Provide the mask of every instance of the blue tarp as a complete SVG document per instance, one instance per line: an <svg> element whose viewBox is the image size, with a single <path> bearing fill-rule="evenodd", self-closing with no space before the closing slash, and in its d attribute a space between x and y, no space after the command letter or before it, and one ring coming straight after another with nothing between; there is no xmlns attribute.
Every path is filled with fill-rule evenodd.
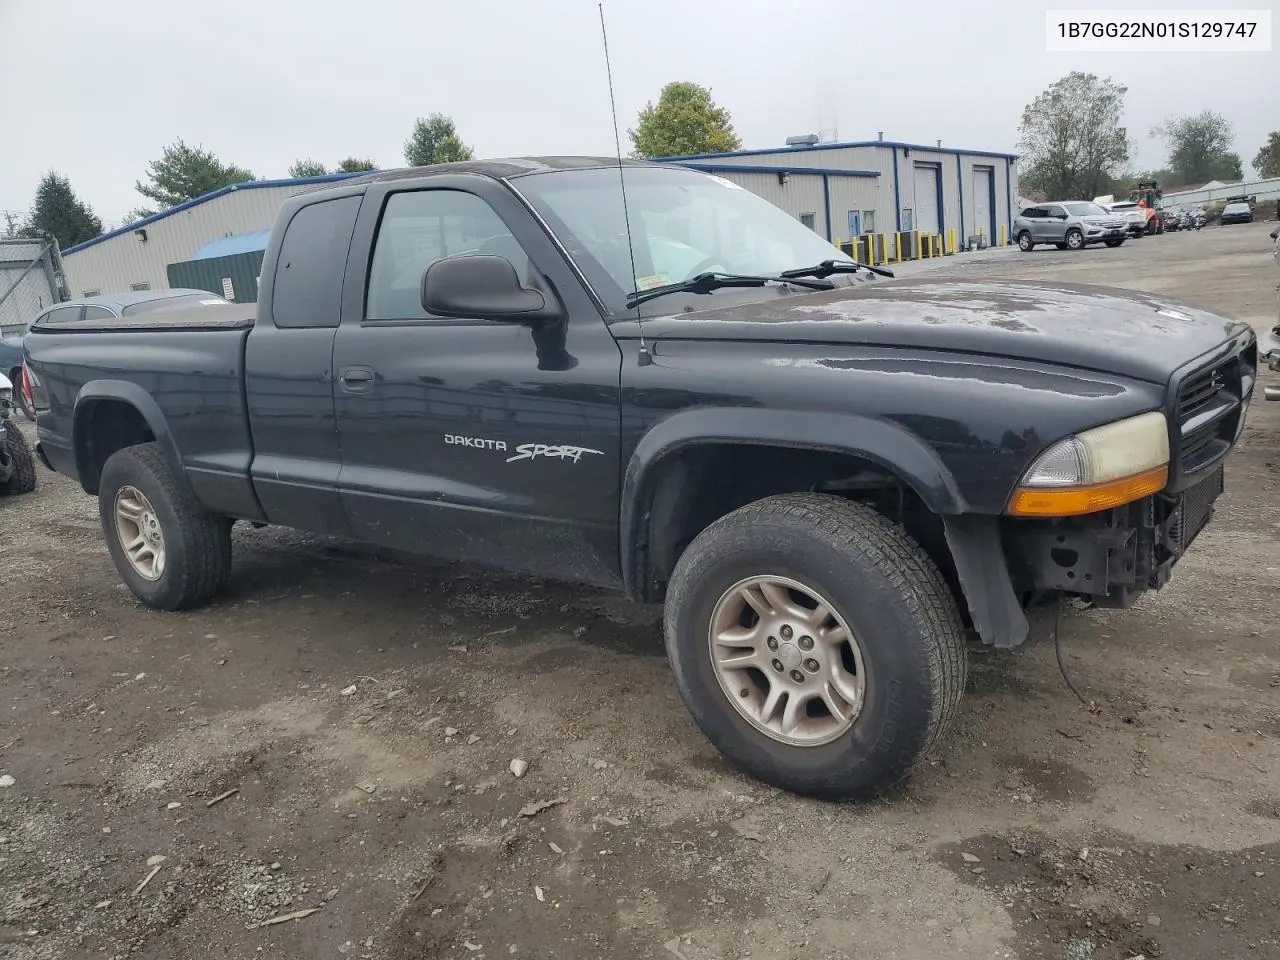
<svg viewBox="0 0 1280 960"><path fill-rule="evenodd" d="M270 229L256 232L224 237L206 244L198 249L193 259L198 260L215 258L249 252L264 251L271 233Z"/></svg>

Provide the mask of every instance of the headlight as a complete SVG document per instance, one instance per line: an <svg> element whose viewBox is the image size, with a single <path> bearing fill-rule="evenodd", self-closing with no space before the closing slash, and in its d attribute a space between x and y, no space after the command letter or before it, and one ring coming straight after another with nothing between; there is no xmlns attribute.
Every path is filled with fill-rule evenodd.
<svg viewBox="0 0 1280 960"><path fill-rule="evenodd" d="M1124 504L1160 491L1167 485L1169 456L1168 429L1165 416L1159 412L1151 412L1089 430L1055 443L1037 458L1025 474L1011 498L1008 511L1012 515L1028 517L1058 517L1088 514Z"/></svg>

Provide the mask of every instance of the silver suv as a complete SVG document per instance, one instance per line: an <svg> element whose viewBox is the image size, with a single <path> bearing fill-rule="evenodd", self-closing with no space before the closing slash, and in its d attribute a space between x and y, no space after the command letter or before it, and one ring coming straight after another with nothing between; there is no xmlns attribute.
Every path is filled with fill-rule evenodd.
<svg viewBox="0 0 1280 960"><path fill-rule="evenodd" d="M1082 249L1089 244L1101 242L1112 248L1122 244L1126 237L1126 224L1124 218L1112 214L1098 204L1088 201L1070 201L1035 205L1025 208L1014 220L1013 235L1020 249L1025 252L1032 250L1036 244L1051 243L1062 249Z"/></svg>

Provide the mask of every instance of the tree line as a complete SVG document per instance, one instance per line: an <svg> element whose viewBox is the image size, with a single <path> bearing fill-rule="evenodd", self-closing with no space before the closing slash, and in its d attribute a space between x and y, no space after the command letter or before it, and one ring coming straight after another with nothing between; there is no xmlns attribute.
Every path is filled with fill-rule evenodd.
<svg viewBox="0 0 1280 960"><path fill-rule="evenodd" d="M1164 187L1199 184L1214 179L1241 179L1242 167L1231 123L1213 110L1169 119L1150 132L1167 146L1166 167L1151 171L1132 171L1129 164L1136 147L1122 121L1127 88L1113 80L1074 71L1049 86L1024 109L1019 127L1020 187L1024 193L1040 191L1053 198L1088 198L1109 193L1127 194L1136 179L1155 179ZM628 132L633 159L733 151L741 147L729 110L714 101L710 89L693 82L677 81L664 85L656 102L648 102ZM127 214L126 225L226 186L260 179L249 169L224 161L202 146L192 146L178 139L147 165L146 179L135 182L135 190L151 203ZM22 236L54 235L64 249L102 234L104 226L91 207L76 195L66 177L53 170L40 181L28 221L13 233ZM453 119L441 113L417 119L403 147L403 160L408 167L471 160L475 151L461 139ZM287 171L296 178L379 169L376 160L352 155L332 166L308 157L297 160ZM1260 177L1280 177L1280 131L1274 131L1251 161Z"/></svg>
<svg viewBox="0 0 1280 960"><path fill-rule="evenodd" d="M1213 109L1169 118L1150 130L1149 135L1165 142L1166 164L1155 170L1134 170L1130 165L1136 146L1122 120L1127 87L1110 79L1075 71L1051 84L1026 107L1021 117L1019 189L1025 194L1037 190L1052 199L1087 199L1106 194L1127 195L1137 180L1155 180L1163 189L1198 186L1212 180L1243 180L1243 160L1235 150L1235 134L1231 122ZM1261 178L1280 177L1280 131L1271 132L1250 163Z"/></svg>

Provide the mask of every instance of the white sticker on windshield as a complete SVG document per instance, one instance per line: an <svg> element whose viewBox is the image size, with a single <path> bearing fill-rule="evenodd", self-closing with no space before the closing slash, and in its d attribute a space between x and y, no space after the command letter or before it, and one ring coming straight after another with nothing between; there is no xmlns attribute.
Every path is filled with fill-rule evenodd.
<svg viewBox="0 0 1280 960"><path fill-rule="evenodd" d="M709 175L711 179L724 186L733 189L744 189L742 186L732 181L722 177L714 175Z"/></svg>

